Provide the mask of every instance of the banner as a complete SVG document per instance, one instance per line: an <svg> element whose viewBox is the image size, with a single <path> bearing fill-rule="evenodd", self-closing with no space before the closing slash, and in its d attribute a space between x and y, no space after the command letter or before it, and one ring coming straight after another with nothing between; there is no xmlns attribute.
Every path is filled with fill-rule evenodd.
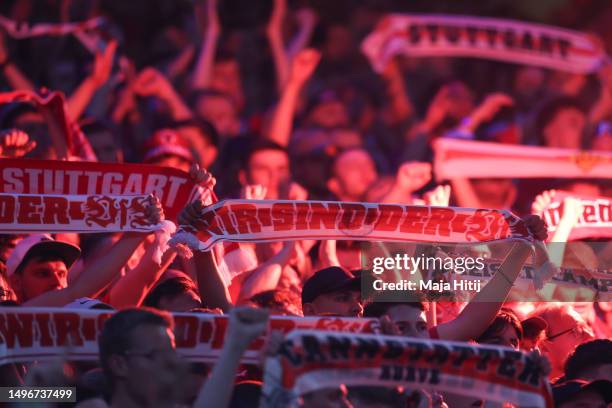
<svg viewBox="0 0 612 408"><path fill-rule="evenodd" d="M595 178L612 179L612 152L594 151L583 151L567 149L512 145L487 142L467 141L445 138L439 138L433 141L434 157L434 173L438 181L460 177L465 178Z"/></svg>
<svg viewBox="0 0 612 408"><path fill-rule="evenodd" d="M597 39L587 34L551 26L500 19L464 16L436 15L390 14L383 19L374 31L367 36L362 43L361 49L377 72L382 72L388 63L395 55L402 54L412 57L470 57L497 60L518 64L531 65L579 73L589 73L598 69L606 59L605 50Z"/></svg>
<svg viewBox="0 0 612 408"><path fill-rule="evenodd" d="M34 199L29 210L36 217L62 210L64 204L56 204L59 209L45 205L41 206L40 200L51 203L55 202L53 196L64 196L64 202L86 202L90 207L90 211L100 215L111 208L107 205L118 196L142 196L154 193L163 206L166 219L174 221L182 208L188 203L199 197L210 196L210 192L194 184L189 174L176 169L143 164L123 164L88 162L76 162L45 160L17 159L0 159L0 194L21 195L39 195L39 199L21 197L27 201ZM55 226L45 225L46 231L51 232L66 231L65 224L56 221ZM3 212L8 209L3 206L0 216L9 218L11 214ZM101 196L109 197L106 201ZM11 198L3 198L9 202Z"/></svg>
<svg viewBox="0 0 612 408"><path fill-rule="evenodd" d="M98 339L104 323L114 313L109 311L85 309L2 307L0 311L0 365L17 362L46 361L55 361L59 358L82 361L98 361ZM228 322L228 316L200 313L173 313L175 340L178 353L189 361L212 363L216 362L223 346ZM269 331L274 330L286 333L298 329L311 329L329 331L343 331L361 333L371 333L378 329L378 320L334 317L300 317L274 316L270 318ZM252 343L243 357L243 363L260 364L260 351L264 344L265 335Z"/></svg>
<svg viewBox="0 0 612 408"><path fill-rule="evenodd" d="M26 22L17 22L0 15L0 25L7 34L16 39L23 39L41 36L61 36L95 29L101 27L105 20L101 17L93 18L82 22L74 23L38 23L32 25Z"/></svg>
<svg viewBox="0 0 612 408"><path fill-rule="evenodd" d="M17 90L19 91L6 92L0 93L0 105L9 103L22 102L30 103L34 104L37 108L46 110L57 122L64 134L68 157L67 158L73 160L75 159L91 161L96 161L97 159L92 147L77 123L68 116L64 95L59 92L53 92L42 94L27 90Z"/></svg>
<svg viewBox="0 0 612 408"><path fill-rule="evenodd" d="M562 204L565 197L573 197L580 200L583 210L578 221L571 230L569 240L578 240L586 238L612 238L612 200L608 198L600 197L577 196L569 192L557 191L553 197L551 202L540 215L546 223L551 236L555 232L562 217L564 209Z"/></svg>
<svg viewBox="0 0 612 408"><path fill-rule="evenodd" d="M599 301L603 302L612 301L612 270L592 270L563 267L563 265L547 284L552 288L556 287L581 290L581 295L586 297L586 291L590 293L591 301ZM550 295L547 290L540 292L534 292L532 282L537 269L534 265L524 264L515 283L515 287L511 291L509 297L514 300L529 301L555 301L566 302L574 299L556 298L561 295L552 289ZM447 275L449 280L458 282L465 281L481 281L483 287L500 268L502 260L488 259L484 264L484 269L469 268L463 273L452 272ZM455 284L454 295L460 297L463 293L465 300L469 300L473 295L467 285Z"/></svg>
<svg viewBox="0 0 612 408"><path fill-rule="evenodd" d="M298 407L298 396L318 390L337 387L343 384L347 387L361 385L387 387L404 386L409 390L417 389L446 392L471 397L475 399L533 407L552 407L552 399L547 380L538 363L523 352L504 347L402 337L343 333L332 333L299 330L288 334L277 355L267 359L264 375L264 382L260 406L264 408Z"/></svg>
<svg viewBox="0 0 612 408"><path fill-rule="evenodd" d="M254 200L223 200L204 209L197 227L200 243L194 243L192 238L179 233L173 239L173 243L185 243L197 250L207 250L218 241L253 242L264 242L284 240L320 239L379 241L451 242L483 242L518 237L529 237L529 233L523 221L508 211L443 207L411 206L396 204L356 203L324 201Z"/></svg>

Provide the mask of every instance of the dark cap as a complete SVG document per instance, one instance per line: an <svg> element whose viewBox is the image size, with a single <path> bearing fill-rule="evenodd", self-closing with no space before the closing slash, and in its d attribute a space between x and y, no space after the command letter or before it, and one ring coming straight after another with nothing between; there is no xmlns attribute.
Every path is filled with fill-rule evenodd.
<svg viewBox="0 0 612 408"><path fill-rule="evenodd" d="M529 318L522 321L521 323L523 330L525 338L532 339L538 337L541 332L546 330L548 326L545 320L536 316L534 316Z"/></svg>
<svg viewBox="0 0 612 408"><path fill-rule="evenodd" d="M585 380L570 380L554 386L552 390L553 392L554 404L557 406L572 400L580 391L592 390L602 396L606 404L612 402L612 382L607 380L595 380L590 382Z"/></svg>
<svg viewBox="0 0 612 408"><path fill-rule="evenodd" d="M316 299L320 295L348 289L359 291L361 286L360 278L355 276L348 271L338 266L331 266L318 271L305 282L302 291L302 304L310 303Z"/></svg>

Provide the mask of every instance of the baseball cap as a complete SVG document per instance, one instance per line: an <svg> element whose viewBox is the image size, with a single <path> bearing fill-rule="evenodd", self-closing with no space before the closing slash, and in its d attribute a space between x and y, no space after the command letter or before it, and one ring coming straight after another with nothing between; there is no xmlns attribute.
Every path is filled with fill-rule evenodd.
<svg viewBox="0 0 612 408"><path fill-rule="evenodd" d="M148 162L165 155L173 155L181 157L189 161L194 161L194 157L191 152L189 143L185 139L181 137L179 133L171 129L162 129L155 132L145 145L144 161Z"/></svg>
<svg viewBox="0 0 612 408"><path fill-rule="evenodd" d="M522 321L521 324L523 328L524 337L529 339L536 338L541 332L546 330L548 326L545 320L536 316L534 316L529 318Z"/></svg>
<svg viewBox="0 0 612 408"><path fill-rule="evenodd" d="M113 307L97 299L90 298L86 297L82 297L71 302L65 305L64 308L75 309L93 309L110 310L114 310Z"/></svg>
<svg viewBox="0 0 612 408"><path fill-rule="evenodd" d="M34 234L25 238L18 243L11 253L6 263L7 269L7 275L10 276L14 273L28 260L33 257L44 256L51 254L58 255L63 260L68 270L79 257L82 251L77 246L64 242L54 240L49 234Z"/></svg>
<svg viewBox="0 0 612 408"><path fill-rule="evenodd" d="M320 295L334 292L345 289L354 290L360 290L361 284L360 278L355 276L350 272L338 266L331 266L318 271L305 282L302 291L302 304L310 303L316 299Z"/></svg>
<svg viewBox="0 0 612 408"><path fill-rule="evenodd" d="M572 400L580 391L592 390L602 396L606 404L612 402L612 382L607 380L599 380L589 381L577 379L568 381L555 385L552 389L555 407Z"/></svg>

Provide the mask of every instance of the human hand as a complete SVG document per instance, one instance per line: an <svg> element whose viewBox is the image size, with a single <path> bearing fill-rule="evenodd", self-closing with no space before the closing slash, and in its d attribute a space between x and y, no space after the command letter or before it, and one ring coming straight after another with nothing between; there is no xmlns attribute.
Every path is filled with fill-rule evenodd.
<svg viewBox="0 0 612 408"><path fill-rule="evenodd" d="M182 227L187 227L192 229L197 230L198 225L197 225L203 212L205 205L203 200L195 200L184 207L179 214L177 218L178 224Z"/></svg>
<svg viewBox="0 0 612 408"><path fill-rule="evenodd" d="M144 202L144 213L150 225L156 225L164 220L164 211L160 201L154 194L150 194Z"/></svg>
<svg viewBox="0 0 612 408"><path fill-rule="evenodd" d="M298 52L293 60L291 66L290 79L299 83L304 83L311 77L319 62L322 54L317 50L313 48L307 48Z"/></svg>
<svg viewBox="0 0 612 408"><path fill-rule="evenodd" d="M431 190L425 193L424 193L423 197L426 205L433 206L440 206L445 207L449 205L451 189L450 185L440 185Z"/></svg>
<svg viewBox="0 0 612 408"><path fill-rule="evenodd" d="M167 95L172 91L172 87L162 73L154 68L149 67L142 70L137 76L133 84L132 88L135 93L140 96L155 96L162 97Z"/></svg>
<svg viewBox="0 0 612 408"><path fill-rule="evenodd" d="M4 157L15 158L22 157L31 151L36 147L36 142L30 139L28 134L18 129L13 128L0 133L0 156Z"/></svg>
<svg viewBox="0 0 612 408"><path fill-rule="evenodd" d="M533 237L540 241L545 241L548 235L547 228L545 223L542 218L536 215L528 215L522 218L525 225Z"/></svg>
<svg viewBox="0 0 612 408"><path fill-rule="evenodd" d="M265 332L268 325L269 315L268 310L249 307L236 307L230 310L228 327L226 337L228 344L243 350L254 340Z"/></svg>
<svg viewBox="0 0 612 408"><path fill-rule="evenodd" d="M288 198L290 200L306 200L308 196L308 191L296 182L291 182L290 187L289 185Z"/></svg>
<svg viewBox="0 0 612 408"><path fill-rule="evenodd" d="M556 194L556 190L547 190L537 195L532 204L531 210L532 214L539 215L543 214L543 213L550 204Z"/></svg>
<svg viewBox="0 0 612 408"><path fill-rule="evenodd" d="M200 168L198 164L193 164L190 169L189 174L192 180L195 184L200 185L212 191L216 183L216 178L209 172L206 169Z"/></svg>
<svg viewBox="0 0 612 408"><path fill-rule="evenodd" d="M431 180L432 174L431 164L426 162L408 162L401 165L396 176L396 186L407 192L411 193L420 189L426 185Z"/></svg>
<svg viewBox="0 0 612 408"><path fill-rule="evenodd" d="M303 7L298 9L294 14L296 20L301 27L305 27L314 28L318 20L318 16L315 10L311 8L307 7Z"/></svg>
<svg viewBox="0 0 612 408"><path fill-rule="evenodd" d="M493 118L496 113L502 108L506 106L513 106L514 102L511 97L503 93L493 93L488 95L485 99L474 111L471 115L473 126L475 128L481 124Z"/></svg>

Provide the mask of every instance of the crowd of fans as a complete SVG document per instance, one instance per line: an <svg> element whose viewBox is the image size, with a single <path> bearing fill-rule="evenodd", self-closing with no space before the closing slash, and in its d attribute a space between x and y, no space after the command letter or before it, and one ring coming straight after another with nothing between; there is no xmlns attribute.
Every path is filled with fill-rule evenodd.
<svg viewBox="0 0 612 408"><path fill-rule="evenodd" d="M394 58L379 76L358 49L360 42L386 11L411 11L396 2L253 2L216 0L186 1L127 1L13 0L0 5L4 17L17 22L69 22L104 16L104 25L90 43L94 56L72 35L14 38L0 31L0 75L4 90L59 90L66 94L67 116L80 127L100 162L153 164L184 170L221 198L305 200L309 199L509 209L521 216L536 239L546 240L546 226L532 212L548 204L557 190L602 197L612 197L609 180L571 180L453 179L441 186L432 179L432 140L443 137L549 147L612 151L612 65L603 66L596 74L584 75L497 62L451 58ZM157 247L152 233L133 232L120 234L69 234L1 235L0 294L3 306L118 309L106 323L99 341L99 364L45 364L11 364L0 367L1 385L76 385L80 407L258 406L262 377L257 367L240 367L241 358L251 341L264 333L270 315L367 317L379 319L384 334L501 345L532 353L549 373L556 406L604 407L612 402L612 305L608 302L504 302L530 252L526 246L514 246L502 267L481 292L501 301L438 304L434 324L426 301L392 302L362 299L360 245L352 241L293 241L239 246L252 262L242 270L229 270L230 283L219 269L221 251L195 252L191 260L180 259L174 249L167 250L159 264L152 259ZM302 395L304 407L454 407L495 406L491 402L418 390L339 387ZM44 112L24 101L0 105L1 157L76 160L60 153ZM220 357L214 365L184 362L174 350L172 312L229 314L229 325ZM567 198L561 227L547 240L564 243L582 211L579 202ZM184 226L195 225L205 202L188 203L175 222ZM165 218L160 202L152 196L145 211L152 225ZM596 2L574 2L565 5L572 13L586 3L601 16L610 15L612 9ZM594 25L573 28L597 29L597 17L582 11Z"/></svg>

